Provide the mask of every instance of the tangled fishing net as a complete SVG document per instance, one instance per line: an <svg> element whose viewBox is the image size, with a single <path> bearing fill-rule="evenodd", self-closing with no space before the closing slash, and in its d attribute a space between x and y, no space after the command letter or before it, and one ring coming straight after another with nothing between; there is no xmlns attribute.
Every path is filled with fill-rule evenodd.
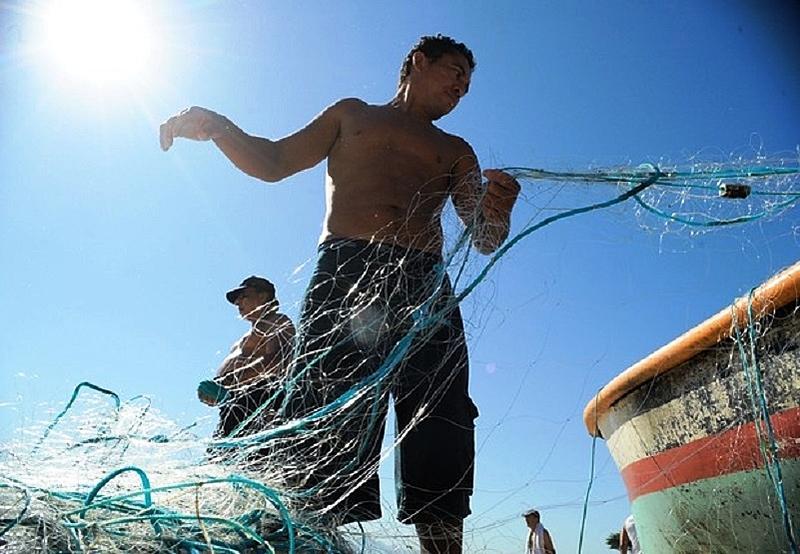
<svg viewBox="0 0 800 554"><path fill-rule="evenodd" d="M312 278L297 335L305 338L297 347L290 370L259 391L258 408L240 414L240 424L228 435L202 436L193 424L183 428L157 412L145 396L122 401L117 394L90 383L80 383L65 408L47 422L16 431L14 440L0 449L0 542L3 552L357 552L369 550L360 531L340 524L374 518L380 501L370 496L380 462L414 441L417 433L471 434L475 412L468 398L452 399L453 391L466 391L466 349L457 306L488 277L494 265L531 233L559 220L623 204L632 208L642 227L664 233L691 233L778 217L800 202L800 165L796 159L755 159L672 167L652 164L581 172L557 172L528 168L505 168L522 182L523 225L489 258L477 258L470 249L472 227L448 223L444 257L422 254L384 244L338 243ZM470 496L471 489L471 457L466 467L457 469L449 490L430 490L404 506L410 521L436 504ZM398 428L391 442L381 442L390 396L398 413ZM231 395L248 394L247 387L232 388ZM397 460L401 469L414 461ZM431 344L439 356L432 361Z"/></svg>
<svg viewBox="0 0 800 554"><path fill-rule="evenodd" d="M747 298L746 321L739 322L735 307L731 308L733 333L732 337L744 379L747 403L754 426L767 479L773 490L774 498L780 510L780 520L784 533L784 543L791 554L800 554L800 549L796 535L796 526L799 522L793 520L789 502L792 483L785 483L781 463L780 445L772 420L771 412L781 408L779 401L776 406L775 397L782 398L774 389L784 386L791 386L791 377L784 379L773 377L768 380L762 364L777 353L783 354L796 348L796 336L782 328L797 317L800 304L797 300L791 304L781 307L779 312L759 319L754 313L753 302L755 289L751 289ZM772 324L777 323L773 333Z"/></svg>

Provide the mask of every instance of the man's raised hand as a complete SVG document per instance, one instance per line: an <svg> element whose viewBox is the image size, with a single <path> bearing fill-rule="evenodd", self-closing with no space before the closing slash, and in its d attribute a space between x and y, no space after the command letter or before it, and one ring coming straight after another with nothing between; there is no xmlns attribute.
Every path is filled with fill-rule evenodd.
<svg viewBox="0 0 800 554"><path fill-rule="evenodd" d="M181 137L201 141L211 140L222 136L230 125L227 119L219 114L201 107L194 106L183 111L164 122L160 127L160 143L162 150L167 151L172 145L175 137Z"/></svg>
<svg viewBox="0 0 800 554"><path fill-rule="evenodd" d="M487 221L494 223L506 222L509 217L520 190L520 186L514 177L504 171L493 169L488 169L483 171L483 175L487 180L487 188L482 202L483 214Z"/></svg>

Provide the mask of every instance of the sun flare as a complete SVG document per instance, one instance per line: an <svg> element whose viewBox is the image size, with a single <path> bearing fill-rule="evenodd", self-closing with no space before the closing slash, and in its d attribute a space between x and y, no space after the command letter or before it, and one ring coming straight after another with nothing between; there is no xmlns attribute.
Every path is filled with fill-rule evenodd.
<svg viewBox="0 0 800 554"><path fill-rule="evenodd" d="M58 72L79 82L103 86L141 84L151 63L154 51L152 25L147 16L143 3L130 0L54 0L44 6L41 13L43 51Z"/></svg>

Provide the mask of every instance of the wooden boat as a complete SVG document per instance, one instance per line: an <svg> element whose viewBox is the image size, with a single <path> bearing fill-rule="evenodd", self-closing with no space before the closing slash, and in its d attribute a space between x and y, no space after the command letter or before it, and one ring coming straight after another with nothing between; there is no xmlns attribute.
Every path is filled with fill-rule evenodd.
<svg viewBox="0 0 800 554"><path fill-rule="evenodd" d="M748 295L618 375L587 404L583 417L590 434L603 437L624 479L644 553L796 553L800 530L800 262L776 275Z"/></svg>

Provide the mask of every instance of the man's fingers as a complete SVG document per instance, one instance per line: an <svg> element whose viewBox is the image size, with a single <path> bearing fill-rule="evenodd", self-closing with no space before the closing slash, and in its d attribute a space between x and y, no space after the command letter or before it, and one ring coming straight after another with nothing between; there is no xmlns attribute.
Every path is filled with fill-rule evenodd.
<svg viewBox="0 0 800 554"><path fill-rule="evenodd" d="M166 151L172 146L174 137L172 126L175 118L173 117L163 123L160 127L160 145L163 151Z"/></svg>
<svg viewBox="0 0 800 554"><path fill-rule="evenodd" d="M516 194L520 190L520 186L516 181L512 179L513 180L506 180L490 181L490 186L492 186L495 190L499 190L505 193Z"/></svg>
<svg viewBox="0 0 800 554"><path fill-rule="evenodd" d="M207 140L207 134L202 129L202 114L199 108L190 108L181 111L178 115L171 117L160 126L160 142L161 148L165 151L171 147L176 137L188 138L198 140Z"/></svg>
<svg viewBox="0 0 800 554"><path fill-rule="evenodd" d="M519 191L520 187L516 179L511 175L501 170L487 169L482 173L488 182L490 187L499 187L509 191Z"/></svg>
<svg viewBox="0 0 800 554"><path fill-rule="evenodd" d="M482 173L488 182L486 192L483 203L483 211L485 216L491 220L499 220L508 217L515 203L520 190L520 185L514 177L500 170L486 170Z"/></svg>
<svg viewBox="0 0 800 554"><path fill-rule="evenodd" d="M220 116L202 108L195 107L184 110L168 120L160 127L160 141L162 149L166 150L170 148L175 138L179 137L194 140L205 141L219 136Z"/></svg>
<svg viewBox="0 0 800 554"><path fill-rule="evenodd" d="M187 133L189 125L187 125L187 118L183 113L176 117L171 118L172 120L171 128L172 132L172 138L176 137L191 138Z"/></svg>
<svg viewBox="0 0 800 554"><path fill-rule="evenodd" d="M483 171L483 176L487 178L487 180L494 181L498 181L506 179L514 179L509 174L497 169L487 169Z"/></svg>
<svg viewBox="0 0 800 554"><path fill-rule="evenodd" d="M508 199L515 199L520 191L520 185L513 179L510 181L489 181L487 191L487 195L497 198Z"/></svg>
<svg viewBox="0 0 800 554"><path fill-rule="evenodd" d="M171 118L169 127L170 131L169 138L173 139L178 137L196 140L205 140L197 120L190 113L183 112L178 116Z"/></svg>

